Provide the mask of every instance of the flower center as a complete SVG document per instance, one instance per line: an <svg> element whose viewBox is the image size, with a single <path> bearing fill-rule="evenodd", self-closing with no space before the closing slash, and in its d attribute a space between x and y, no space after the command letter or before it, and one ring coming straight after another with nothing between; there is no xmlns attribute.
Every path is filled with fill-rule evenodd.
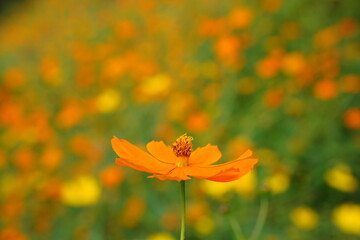
<svg viewBox="0 0 360 240"><path fill-rule="evenodd" d="M193 138L185 134L181 136L172 144L172 148L174 153L178 158L178 162L177 160L176 164L178 167L182 167L187 165L188 158L190 157L192 150L192 144Z"/></svg>

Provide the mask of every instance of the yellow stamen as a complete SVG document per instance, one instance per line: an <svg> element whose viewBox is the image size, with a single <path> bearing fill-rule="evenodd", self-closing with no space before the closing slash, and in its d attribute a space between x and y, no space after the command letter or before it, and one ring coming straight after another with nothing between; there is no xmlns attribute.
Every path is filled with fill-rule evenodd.
<svg viewBox="0 0 360 240"><path fill-rule="evenodd" d="M192 150L192 144L193 138L185 134L181 136L172 144L172 148L174 153L178 158L179 161L175 164L180 167L185 166L187 165L187 161L191 154Z"/></svg>

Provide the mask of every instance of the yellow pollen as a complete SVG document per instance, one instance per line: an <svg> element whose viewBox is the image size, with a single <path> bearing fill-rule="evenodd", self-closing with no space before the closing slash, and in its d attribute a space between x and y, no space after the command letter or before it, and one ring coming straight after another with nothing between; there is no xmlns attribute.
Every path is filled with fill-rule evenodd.
<svg viewBox="0 0 360 240"><path fill-rule="evenodd" d="M177 157L185 158L186 159L190 157L192 150L192 144L193 138L190 136L188 136L185 134L181 136L172 144L172 148L174 153ZM186 165L186 163L184 163L180 165Z"/></svg>

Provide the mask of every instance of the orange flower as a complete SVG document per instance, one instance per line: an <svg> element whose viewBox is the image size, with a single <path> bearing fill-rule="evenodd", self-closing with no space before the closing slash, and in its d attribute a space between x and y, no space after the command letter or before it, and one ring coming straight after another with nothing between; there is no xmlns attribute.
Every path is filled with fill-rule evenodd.
<svg viewBox="0 0 360 240"><path fill-rule="evenodd" d="M221 153L217 146L208 144L204 147L200 147L193 151L192 146L192 142L193 138L184 134L178 138L172 146L167 146L161 141L152 141L146 146L151 155L143 151L134 145L123 139L119 139L115 136L111 141L113 149L120 158L115 159L117 164L121 166L130 167L136 170L145 172L154 173L148 178L157 178L161 180L175 180L180 181L190 179L190 176L200 179L206 179L219 182L226 182L236 180L248 173L259 160L251 157L253 151L247 150L234 161L218 165L210 165L220 159Z"/></svg>

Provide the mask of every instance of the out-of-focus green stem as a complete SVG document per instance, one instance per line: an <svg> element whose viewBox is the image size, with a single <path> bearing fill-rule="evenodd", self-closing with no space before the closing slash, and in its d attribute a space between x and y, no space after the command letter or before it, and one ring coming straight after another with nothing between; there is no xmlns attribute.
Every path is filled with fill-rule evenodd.
<svg viewBox="0 0 360 240"><path fill-rule="evenodd" d="M263 196L260 203L260 208L256 223L249 240L257 240L259 237L262 231L263 227L264 226L268 210L268 204L269 206L268 197L267 195L265 196Z"/></svg>
<svg viewBox="0 0 360 240"><path fill-rule="evenodd" d="M230 216L229 219L230 225L235 235L236 240L245 240L245 239L242 232L240 227L238 223L234 217Z"/></svg>
<svg viewBox="0 0 360 240"><path fill-rule="evenodd" d="M185 238L185 226L186 210L185 193L185 181L181 181L180 183L181 187L181 192L182 210L181 225L181 229L180 240L184 240Z"/></svg>

